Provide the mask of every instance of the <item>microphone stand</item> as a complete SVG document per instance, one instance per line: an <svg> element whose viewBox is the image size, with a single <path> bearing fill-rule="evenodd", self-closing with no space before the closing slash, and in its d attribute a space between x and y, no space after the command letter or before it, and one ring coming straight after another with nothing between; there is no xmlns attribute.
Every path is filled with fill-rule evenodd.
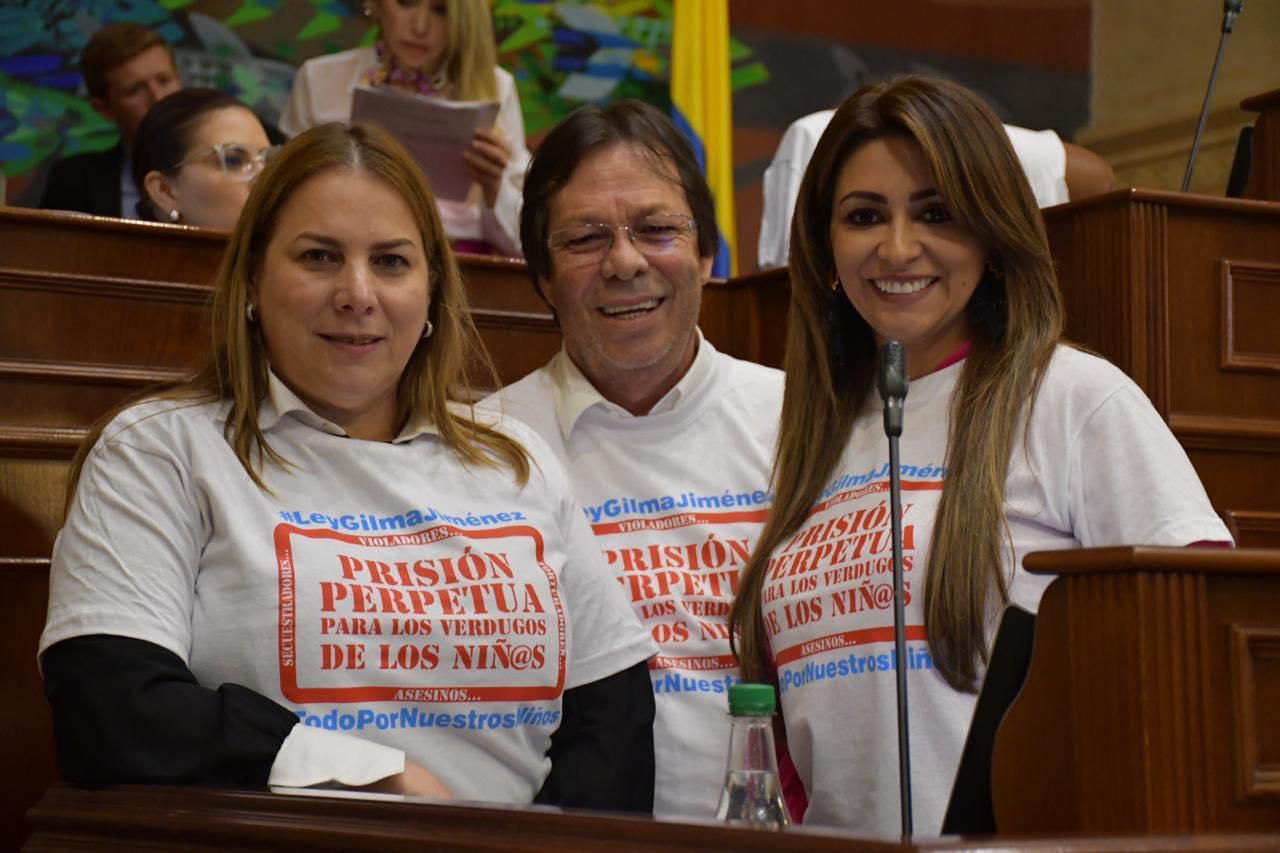
<svg viewBox="0 0 1280 853"><path fill-rule="evenodd" d="M906 650L903 565L901 491L899 455L899 440L903 426L903 409L908 383L904 352L900 342L890 341L881 347L878 381L878 390L884 402L884 426L889 445L894 605L894 636L896 660L897 721L900 783L900 804L902 836L909 839L913 831L907 687L907 673L908 663Z"/></svg>
<svg viewBox="0 0 1280 853"><path fill-rule="evenodd" d="M1235 19L1241 14L1243 7L1243 0L1224 0L1224 14L1220 39L1216 57L1209 81L1207 90L1181 188L1182 192L1187 192L1190 185L1194 164L1196 160L1207 118L1216 81L1224 55L1227 38L1233 31Z"/></svg>

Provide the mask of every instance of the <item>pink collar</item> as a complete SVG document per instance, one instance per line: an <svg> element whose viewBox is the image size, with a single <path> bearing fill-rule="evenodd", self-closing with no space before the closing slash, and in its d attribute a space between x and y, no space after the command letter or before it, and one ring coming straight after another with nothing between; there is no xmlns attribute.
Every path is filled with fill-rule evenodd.
<svg viewBox="0 0 1280 853"><path fill-rule="evenodd" d="M966 358L972 352L972 341L966 340L957 347L934 368L932 372L936 372L946 368Z"/></svg>

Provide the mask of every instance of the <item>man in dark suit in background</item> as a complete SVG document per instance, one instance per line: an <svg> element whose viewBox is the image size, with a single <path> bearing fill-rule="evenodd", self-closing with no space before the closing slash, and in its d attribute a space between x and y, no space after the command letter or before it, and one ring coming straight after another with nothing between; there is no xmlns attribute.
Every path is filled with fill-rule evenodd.
<svg viewBox="0 0 1280 853"><path fill-rule="evenodd" d="M149 28L133 22L115 22L107 25L93 35L81 53L80 68L94 109L120 129L121 141L111 149L77 155L60 160L51 167L39 206L46 209L70 210L106 216L136 218L137 192L130 169L129 152L136 129L149 108L156 101L182 87L171 47Z"/></svg>

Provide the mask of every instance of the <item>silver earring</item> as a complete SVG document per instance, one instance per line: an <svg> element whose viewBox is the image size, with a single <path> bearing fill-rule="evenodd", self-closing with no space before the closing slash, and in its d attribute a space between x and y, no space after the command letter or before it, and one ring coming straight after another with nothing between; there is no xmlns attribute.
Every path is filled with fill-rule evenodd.
<svg viewBox="0 0 1280 853"><path fill-rule="evenodd" d="M178 222L180 215L179 211L175 208L170 210L169 214L169 219L173 222Z"/></svg>
<svg viewBox="0 0 1280 853"><path fill-rule="evenodd" d="M247 321L251 324L256 323L257 317L255 305L251 303L247 303L245 312Z"/></svg>
<svg viewBox="0 0 1280 853"><path fill-rule="evenodd" d="M372 7L368 3L362 4L362 11L363 15L367 18L372 17L373 13Z"/></svg>
<svg viewBox="0 0 1280 853"><path fill-rule="evenodd" d="M424 330L422 334L422 339L426 339L430 338L433 332L433 326L432 322L428 319L425 326Z"/></svg>

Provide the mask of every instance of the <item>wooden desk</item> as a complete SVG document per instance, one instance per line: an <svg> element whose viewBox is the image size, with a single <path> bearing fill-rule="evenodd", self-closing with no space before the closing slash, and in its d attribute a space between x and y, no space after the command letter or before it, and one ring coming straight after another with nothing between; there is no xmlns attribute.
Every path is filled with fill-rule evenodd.
<svg viewBox="0 0 1280 853"><path fill-rule="evenodd" d="M107 849L188 851L300 849L310 851L539 851L545 853L586 850L631 851L718 851L892 853L915 851L1116 851L1274 851L1280 847L1280 836L1270 834L1058 836L982 839L918 838L908 842L798 826L779 832L734 828L709 822L689 823L545 809L301 797L199 788L125 787L95 791L53 786L31 812L33 832L27 851Z"/></svg>
<svg viewBox="0 0 1280 853"><path fill-rule="evenodd" d="M996 823L1002 833L1131 833L1276 832L1280 823L1280 549L1108 548L1035 553L1024 559L1028 571L1056 575L1039 604L1032 658L1026 681L1000 727L992 757L992 786Z"/></svg>
<svg viewBox="0 0 1280 853"><path fill-rule="evenodd" d="M1118 365L1146 392L1187 451L1213 503L1235 528L1242 545L1280 546L1280 203L1129 189L1045 210L1044 215L1066 309L1068 338L1086 345Z"/></svg>

